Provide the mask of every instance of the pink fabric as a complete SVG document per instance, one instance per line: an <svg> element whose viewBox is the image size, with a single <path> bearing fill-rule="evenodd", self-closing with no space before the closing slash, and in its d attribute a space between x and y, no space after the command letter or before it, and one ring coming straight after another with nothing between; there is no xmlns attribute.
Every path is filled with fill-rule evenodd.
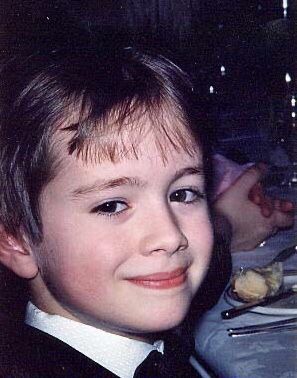
<svg viewBox="0 0 297 378"><path fill-rule="evenodd" d="M256 163L249 163L242 165L238 164L233 161L228 159L220 154L216 154L213 156L214 174L214 187L213 200L217 199L217 197L227 190L247 169Z"/></svg>

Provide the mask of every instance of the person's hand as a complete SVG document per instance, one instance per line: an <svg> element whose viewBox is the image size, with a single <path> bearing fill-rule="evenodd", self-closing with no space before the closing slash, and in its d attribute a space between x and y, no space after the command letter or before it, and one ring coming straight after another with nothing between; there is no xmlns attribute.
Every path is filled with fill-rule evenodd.
<svg viewBox="0 0 297 378"><path fill-rule="evenodd" d="M268 196L264 194L263 188L260 182L257 182L251 189L249 193L249 199L254 203L260 206L262 215L266 217L270 217L274 210L278 210L284 213L291 213L294 209L294 204L290 201L279 199L273 199Z"/></svg>
<svg viewBox="0 0 297 378"><path fill-rule="evenodd" d="M289 201L274 200L264 194L260 181L264 173L263 167L254 166L246 171L234 184L218 197L214 204L215 210L229 221L232 229L231 252L242 250L250 250L254 248L264 240L275 233L280 229L286 228L293 225L293 204Z"/></svg>

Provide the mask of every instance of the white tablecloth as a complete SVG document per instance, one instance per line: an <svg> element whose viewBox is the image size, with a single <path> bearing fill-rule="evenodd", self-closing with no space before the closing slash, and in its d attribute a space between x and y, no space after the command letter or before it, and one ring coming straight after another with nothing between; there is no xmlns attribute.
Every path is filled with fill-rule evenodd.
<svg viewBox="0 0 297 378"><path fill-rule="evenodd" d="M265 315L250 312L230 320L221 320L221 311L231 308L222 295L217 305L205 314L203 318L198 322L195 334L196 346L198 352L216 372L220 378L297 378L297 331L289 331L267 334L243 336L234 338L228 336L227 329L237 327L278 320L288 318L283 316ZM292 230L280 232L274 237L268 240L264 246L249 252L238 252L233 255L233 271L237 270L241 266L247 267L252 266L262 266L269 262L282 249L296 242L297 232L296 218L295 226ZM285 262L284 269L297 269L297 253Z"/></svg>

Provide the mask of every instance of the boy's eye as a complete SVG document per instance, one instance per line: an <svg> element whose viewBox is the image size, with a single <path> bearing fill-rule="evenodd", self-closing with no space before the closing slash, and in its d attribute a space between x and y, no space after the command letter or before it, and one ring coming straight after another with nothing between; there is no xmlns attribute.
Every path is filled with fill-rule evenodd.
<svg viewBox="0 0 297 378"><path fill-rule="evenodd" d="M192 189L180 189L178 190L173 192L169 197L171 202L172 202L192 203L197 201L200 199L202 199L206 196L200 192L200 191Z"/></svg>
<svg viewBox="0 0 297 378"><path fill-rule="evenodd" d="M114 201L109 201L95 207L91 212L110 216L111 215L116 215L128 208L128 206L125 202L117 200L112 200Z"/></svg>

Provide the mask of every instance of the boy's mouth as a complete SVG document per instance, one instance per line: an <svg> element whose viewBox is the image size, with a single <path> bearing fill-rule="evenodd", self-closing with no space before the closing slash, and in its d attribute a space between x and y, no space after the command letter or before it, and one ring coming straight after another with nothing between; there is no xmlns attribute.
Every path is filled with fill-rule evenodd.
<svg viewBox="0 0 297 378"><path fill-rule="evenodd" d="M176 287L182 285L186 281L187 277L187 268L183 267L170 272L160 272L142 276L138 276L134 277L128 279L128 281L136 285L141 286L148 288L155 289L167 289Z"/></svg>

